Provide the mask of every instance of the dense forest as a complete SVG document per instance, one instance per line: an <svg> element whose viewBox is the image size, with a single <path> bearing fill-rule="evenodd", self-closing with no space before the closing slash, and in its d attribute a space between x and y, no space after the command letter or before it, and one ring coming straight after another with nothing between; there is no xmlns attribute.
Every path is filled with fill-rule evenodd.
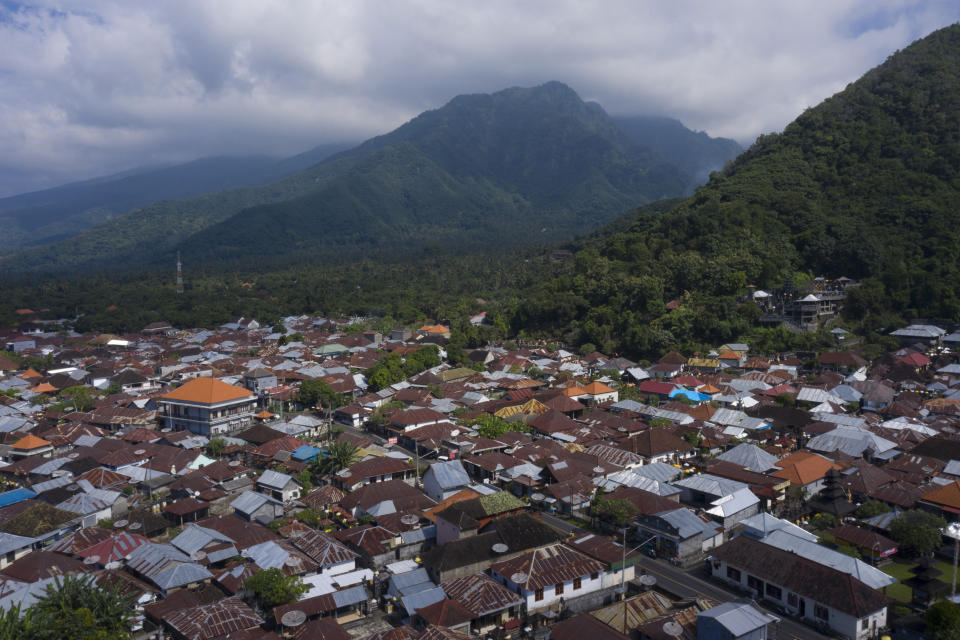
<svg viewBox="0 0 960 640"><path fill-rule="evenodd" d="M372 314L400 323L431 319L462 325L471 313L487 309L496 326L484 336L542 337L636 357L651 357L673 347L691 353L731 341L746 341L756 350L819 348L833 343L828 332L804 334L758 327L759 309L745 297L751 287L774 288L789 280L800 286L817 275L850 277L863 281L849 296L844 324L870 340L909 319L960 321L960 57L960 25L940 30L898 53L838 94L802 114L780 134L764 136L689 198L656 201L600 227L601 215L576 242L562 247L534 233L524 248L487 240L468 250L453 243L428 217L407 230L425 236L419 249L389 242L370 247L317 252L309 263L292 251L289 264L278 267L277 260L289 254L248 251L228 269L224 264L188 265L188 290L180 297L173 292L172 259L166 272L148 271L119 280L109 275L48 279L26 275L0 290L11 306L46 306L53 315L80 316L78 327L133 331L160 317L179 326L213 325L240 314L270 321L285 313ZM346 182L328 185L346 199L352 197L350 179L371 192L365 201L385 204L379 215L357 209L354 228L405 228L385 209L390 191L377 191L378 175L400 165L374 161L378 154L411 154L425 162L441 153L454 155L451 139L477 134L456 117L459 110L482 111L501 98L516 106L518 96L465 96L406 125L386 140L375 139ZM570 89L552 84L539 90L579 115L552 132L565 140L569 154L558 157L526 145L508 147L529 159L497 157L492 141L487 152L446 165L443 176L476 175L477 163L492 162L484 170L533 193L559 179L552 172L521 172L522 167L607 160L621 137L590 139L600 146L578 159L572 156L588 121L605 128L609 120L595 107L570 98ZM254 237L281 237L296 247L296 230L308 224L313 193L282 217L268 205L252 209L251 219L267 211ZM589 179L572 187L584 214L595 195L612 208L627 188L596 192ZM530 204L486 202L508 218ZM484 219L477 211L457 223L469 226ZM222 238L238 238L244 228L229 229L222 227ZM402 180L424 181L409 165ZM456 204L435 193L432 202ZM342 154L328 162L355 162ZM279 228L271 236L265 229L272 221ZM518 221L515 235L530 232ZM532 94L519 90L522 105ZM11 311L1 322L16 322ZM442 179L431 187L443 192Z"/></svg>
<svg viewBox="0 0 960 640"><path fill-rule="evenodd" d="M913 317L960 321L960 130L960 25L938 31L898 53L835 96L802 114L780 134L764 136L688 200L668 211L637 217L629 228L583 242L570 269L526 297L513 319L516 330L566 335L568 340L594 343L609 351L645 354L680 345L693 349L751 334L759 311L752 303L737 304L748 284L763 288L779 286L788 278L799 285L817 275L850 277L864 281L850 296L847 315L872 331ZM679 307L668 312L665 303L677 299Z"/></svg>

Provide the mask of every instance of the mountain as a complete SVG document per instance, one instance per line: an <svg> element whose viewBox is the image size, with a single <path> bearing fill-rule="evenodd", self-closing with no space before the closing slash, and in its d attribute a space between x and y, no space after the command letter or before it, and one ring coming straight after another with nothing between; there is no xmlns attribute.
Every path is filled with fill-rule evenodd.
<svg viewBox="0 0 960 640"><path fill-rule="evenodd" d="M627 229L585 243L571 262L570 272L527 295L513 322L527 331L563 332L570 341L591 342L605 350L650 355L680 345L691 351L741 338L754 330L757 311L753 305L736 303L748 283L763 288L780 286L788 277L798 284L818 275L864 280L848 297L848 319L861 323L864 330L877 330L905 317L960 321L960 24L937 31L896 54L839 93L803 113L780 134L764 136L692 196L667 212L642 215ZM664 303L677 299L678 307L668 312Z"/></svg>
<svg viewBox="0 0 960 640"><path fill-rule="evenodd" d="M553 82L535 88L512 88L492 94L458 96L439 109L423 113L401 127L307 169L264 186L242 188L144 206L55 245L33 249L0 261L0 267L13 271L54 271L167 265L178 249L190 263L215 264L330 259L359 250L403 251L429 245L464 249L563 240L598 228L632 207L665 197L681 195L692 177L625 134L599 105L586 103L568 86Z"/></svg>
<svg viewBox="0 0 960 640"><path fill-rule="evenodd" d="M323 145L289 158L280 159L263 156L239 157L212 157L172 166L141 168L49 189L0 199L0 224L4 229L0 242L0 254L25 247L51 243L78 234L95 225L139 207L163 200L176 200L239 186L264 184L303 170L346 148L346 145Z"/></svg>
<svg viewBox="0 0 960 640"><path fill-rule="evenodd" d="M691 131L678 120L666 117L646 116L635 117L613 117L614 123L632 140L653 150L666 160L691 177L691 181L687 188L690 194L698 186L706 182L711 172L720 170L744 150L739 143L731 139L723 138L713 138L704 132Z"/></svg>

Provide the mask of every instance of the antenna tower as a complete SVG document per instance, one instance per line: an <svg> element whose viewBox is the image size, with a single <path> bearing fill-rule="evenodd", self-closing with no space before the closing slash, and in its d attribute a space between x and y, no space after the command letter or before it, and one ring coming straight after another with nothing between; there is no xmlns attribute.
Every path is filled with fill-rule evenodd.
<svg viewBox="0 0 960 640"><path fill-rule="evenodd" d="M182 294L184 290L183 283L182 270L182 266L180 257L180 253L178 250L177 255L177 264L176 287L176 294Z"/></svg>

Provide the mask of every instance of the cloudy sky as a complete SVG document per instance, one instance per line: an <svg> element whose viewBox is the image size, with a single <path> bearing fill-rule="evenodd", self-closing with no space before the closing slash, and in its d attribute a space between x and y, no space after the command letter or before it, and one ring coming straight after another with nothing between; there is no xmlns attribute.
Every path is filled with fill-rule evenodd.
<svg viewBox="0 0 960 640"><path fill-rule="evenodd" d="M759 133L779 130L805 108L838 91L898 49L936 29L960 21L960 3L955 0L786 0L768 1L548 0L453 2L449 0L304 0L296 2L228 0L110 1L14 3L0 0L0 196L135 167L217 154L292 154L322 143L359 140L391 130L423 110L440 106L453 96L561 80L615 114L657 114L674 116L690 127L749 144Z"/></svg>

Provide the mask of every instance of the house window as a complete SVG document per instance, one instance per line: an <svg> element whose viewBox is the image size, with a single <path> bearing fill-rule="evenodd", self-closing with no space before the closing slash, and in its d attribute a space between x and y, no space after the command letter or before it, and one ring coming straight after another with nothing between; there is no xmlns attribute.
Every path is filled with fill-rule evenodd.
<svg viewBox="0 0 960 640"><path fill-rule="evenodd" d="M580 589L582 585L582 581L580 577L578 577L573 580L573 589L576 590Z"/></svg>
<svg viewBox="0 0 960 640"><path fill-rule="evenodd" d="M766 595L778 600L782 600L782 592L780 588L772 584L768 583L766 585Z"/></svg>
<svg viewBox="0 0 960 640"><path fill-rule="evenodd" d="M788 604L793 607L798 607L798 596L793 593L788 593L787 600Z"/></svg>
<svg viewBox="0 0 960 640"><path fill-rule="evenodd" d="M564 592L564 585L563 583L559 583L555 585L555 594L558 596L563 594Z"/></svg>
<svg viewBox="0 0 960 640"><path fill-rule="evenodd" d="M815 604L814 609L814 616L819 619L824 620L829 620L829 613L828 608L822 605Z"/></svg>
<svg viewBox="0 0 960 640"><path fill-rule="evenodd" d="M543 589L537 589L535 593L535 599L536 601L540 601L544 599L544 594Z"/></svg>
<svg viewBox="0 0 960 640"><path fill-rule="evenodd" d="M592 573L590 577L591 580L595 580L599 577L599 573L595 573Z"/></svg>
<svg viewBox="0 0 960 640"><path fill-rule="evenodd" d="M861 621L861 630L867 630L869 625L869 618L863 618Z"/></svg>
<svg viewBox="0 0 960 640"><path fill-rule="evenodd" d="M759 594L763 594L763 581L756 577L749 574L747 582L748 587L754 590Z"/></svg>
<svg viewBox="0 0 960 640"><path fill-rule="evenodd" d="M727 579L728 578L735 581L740 582L741 578L741 572L737 569L728 566L726 570Z"/></svg>

